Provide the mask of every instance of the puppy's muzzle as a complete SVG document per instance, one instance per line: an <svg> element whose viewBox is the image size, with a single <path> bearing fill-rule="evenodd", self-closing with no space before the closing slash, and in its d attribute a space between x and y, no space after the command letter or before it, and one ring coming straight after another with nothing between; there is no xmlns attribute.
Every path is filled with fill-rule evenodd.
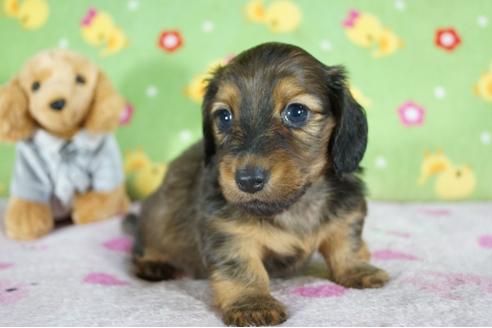
<svg viewBox="0 0 492 328"><path fill-rule="evenodd" d="M241 191L253 194L263 189L269 178L269 174L266 170L261 167L257 166L247 166L242 168L237 169L235 176L235 180L238 187Z"/></svg>

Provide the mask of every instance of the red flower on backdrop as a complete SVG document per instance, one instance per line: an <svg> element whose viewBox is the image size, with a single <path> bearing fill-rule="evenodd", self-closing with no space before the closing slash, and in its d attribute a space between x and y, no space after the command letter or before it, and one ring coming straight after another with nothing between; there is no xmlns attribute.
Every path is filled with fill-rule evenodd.
<svg viewBox="0 0 492 328"><path fill-rule="evenodd" d="M435 36L435 42L436 46L450 52L454 50L461 42L461 39L457 32L454 28L443 28L437 30Z"/></svg>
<svg viewBox="0 0 492 328"><path fill-rule="evenodd" d="M176 30L169 30L167 31L162 31L159 36L158 41L158 46L165 51L170 53L175 51L182 47L184 42L184 40L180 32Z"/></svg>

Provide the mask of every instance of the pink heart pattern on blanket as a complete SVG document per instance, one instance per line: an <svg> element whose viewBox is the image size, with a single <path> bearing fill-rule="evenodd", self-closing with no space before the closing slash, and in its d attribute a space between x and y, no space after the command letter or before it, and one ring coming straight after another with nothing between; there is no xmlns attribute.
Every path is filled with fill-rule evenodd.
<svg viewBox="0 0 492 328"><path fill-rule="evenodd" d="M485 248L491 248L492 250L492 235L483 235L478 238L478 243L480 247Z"/></svg>
<svg viewBox="0 0 492 328"><path fill-rule="evenodd" d="M411 254L405 253L403 252L395 251L388 249L383 249L385 250L380 250L372 252L372 258L376 260L419 260L419 258Z"/></svg>
<svg viewBox="0 0 492 328"><path fill-rule="evenodd" d="M328 283L330 284L325 284L313 286L305 286L296 288L291 291L291 295L292 294L304 297L316 298L321 297L340 297L344 295L347 289L341 286L334 284Z"/></svg>
<svg viewBox="0 0 492 328"><path fill-rule="evenodd" d="M15 283L8 281L0 280L0 304L3 305L11 304L15 303L23 298L28 295L28 288L24 285L19 283Z"/></svg>
<svg viewBox="0 0 492 328"><path fill-rule="evenodd" d="M108 249L113 251L126 253L130 252L131 249L133 244L132 240L128 237L122 236L124 237L117 237L109 240L103 243L103 246Z"/></svg>
<svg viewBox="0 0 492 328"><path fill-rule="evenodd" d="M84 281L85 282L91 284L110 286L117 286L128 285L128 282L119 279L112 275L104 273L98 272L92 272L85 276Z"/></svg>
<svg viewBox="0 0 492 328"><path fill-rule="evenodd" d="M14 266L14 264L12 263L4 262L0 262L0 270L8 269L9 268Z"/></svg>

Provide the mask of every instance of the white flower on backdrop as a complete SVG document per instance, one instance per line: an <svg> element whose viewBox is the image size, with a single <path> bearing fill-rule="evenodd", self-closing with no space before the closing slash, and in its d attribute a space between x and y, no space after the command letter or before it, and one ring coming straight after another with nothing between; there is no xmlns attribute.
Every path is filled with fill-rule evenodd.
<svg viewBox="0 0 492 328"><path fill-rule="evenodd" d="M332 44L329 40L325 39L320 41L320 45L319 45L322 51L328 52L332 50Z"/></svg>
<svg viewBox="0 0 492 328"><path fill-rule="evenodd" d="M488 17L481 15L479 15L476 20L478 26L484 28L488 25Z"/></svg>
<svg viewBox="0 0 492 328"><path fill-rule="evenodd" d="M134 11L138 10L138 9L140 5L140 1L138 0L129 0L127 3L127 7L129 11Z"/></svg>
<svg viewBox="0 0 492 328"><path fill-rule="evenodd" d="M378 155L380 156L377 156L374 162L374 165L379 169L384 169L386 168L388 164L386 158L384 156Z"/></svg>
<svg viewBox="0 0 492 328"><path fill-rule="evenodd" d="M481 142L485 145L489 145L491 142L492 137L491 136L490 132L486 131L483 131L480 136L480 138Z"/></svg>
<svg viewBox="0 0 492 328"><path fill-rule="evenodd" d="M149 85L146 89L146 93L147 97L152 98L156 97L158 93L158 88L154 85Z"/></svg>
<svg viewBox="0 0 492 328"><path fill-rule="evenodd" d="M212 32L215 28L215 24L211 21L207 20L203 22L201 27L203 32L208 33Z"/></svg>
<svg viewBox="0 0 492 328"><path fill-rule="evenodd" d="M404 11L406 8L406 4L405 0L395 0L394 3L394 7L399 11Z"/></svg>
<svg viewBox="0 0 492 328"><path fill-rule="evenodd" d="M69 46L69 42L67 38L60 38L58 42L58 48L65 49L67 49Z"/></svg>
<svg viewBox="0 0 492 328"><path fill-rule="evenodd" d="M434 89L434 94L437 99L443 99L446 95L446 91L444 87L442 86L436 86Z"/></svg>

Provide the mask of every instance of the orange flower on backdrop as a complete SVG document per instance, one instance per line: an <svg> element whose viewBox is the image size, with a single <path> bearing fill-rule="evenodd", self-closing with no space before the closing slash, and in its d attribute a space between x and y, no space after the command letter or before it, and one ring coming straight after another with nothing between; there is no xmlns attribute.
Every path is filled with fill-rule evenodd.
<svg viewBox="0 0 492 328"><path fill-rule="evenodd" d="M461 39L459 35L455 29L453 28L441 28L436 31L435 38L435 42L436 46L445 50L449 52L454 51L454 50L457 46L461 44Z"/></svg>

